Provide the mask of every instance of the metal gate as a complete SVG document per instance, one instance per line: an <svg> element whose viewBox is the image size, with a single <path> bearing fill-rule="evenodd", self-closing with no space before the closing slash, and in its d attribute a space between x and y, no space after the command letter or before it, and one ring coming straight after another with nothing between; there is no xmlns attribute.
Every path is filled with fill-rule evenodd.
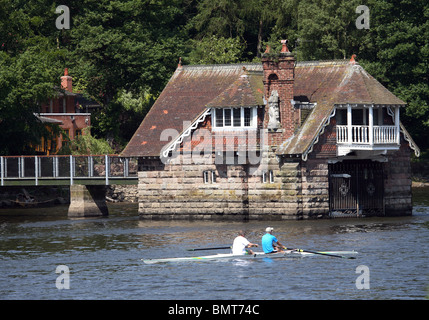
<svg viewBox="0 0 429 320"><path fill-rule="evenodd" d="M344 161L333 164L329 164L329 186L330 208L330 216L333 217L374 216L384 215L384 187L382 163L365 160L354 161Z"/></svg>

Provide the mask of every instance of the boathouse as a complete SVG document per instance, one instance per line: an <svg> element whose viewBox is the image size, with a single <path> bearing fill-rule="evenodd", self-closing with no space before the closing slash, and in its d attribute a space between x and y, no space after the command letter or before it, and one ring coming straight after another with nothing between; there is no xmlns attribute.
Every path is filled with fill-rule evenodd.
<svg viewBox="0 0 429 320"><path fill-rule="evenodd" d="M260 63L217 65L179 65L159 97L122 153L126 157L139 157L139 215L147 219L304 219L341 216L410 215L412 211L412 199L410 157L412 152L419 156L419 150L400 121L400 114L407 104L394 95L363 69L354 59L344 60L297 62L284 40L280 53L271 53L267 50Z"/></svg>

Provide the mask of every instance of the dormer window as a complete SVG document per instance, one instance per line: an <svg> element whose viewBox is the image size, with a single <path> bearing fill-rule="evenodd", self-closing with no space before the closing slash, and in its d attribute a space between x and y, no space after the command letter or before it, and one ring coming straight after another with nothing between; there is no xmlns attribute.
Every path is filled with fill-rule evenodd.
<svg viewBox="0 0 429 320"><path fill-rule="evenodd" d="M293 106L294 104L295 109L298 109L300 113L300 125L304 125L303 124L307 118L314 108L316 104L314 103L304 102L296 101L292 101Z"/></svg>
<svg viewBox="0 0 429 320"><path fill-rule="evenodd" d="M212 109L213 125L213 129L223 129L221 130L230 129L247 129L256 128L257 122L257 112L256 107L238 107L236 108L218 108Z"/></svg>

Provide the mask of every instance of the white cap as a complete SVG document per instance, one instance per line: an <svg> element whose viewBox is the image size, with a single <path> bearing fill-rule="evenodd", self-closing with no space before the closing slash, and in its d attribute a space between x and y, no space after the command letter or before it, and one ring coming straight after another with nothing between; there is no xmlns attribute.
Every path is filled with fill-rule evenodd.
<svg viewBox="0 0 429 320"><path fill-rule="evenodd" d="M264 230L269 233L270 232L274 230L272 227L268 227Z"/></svg>

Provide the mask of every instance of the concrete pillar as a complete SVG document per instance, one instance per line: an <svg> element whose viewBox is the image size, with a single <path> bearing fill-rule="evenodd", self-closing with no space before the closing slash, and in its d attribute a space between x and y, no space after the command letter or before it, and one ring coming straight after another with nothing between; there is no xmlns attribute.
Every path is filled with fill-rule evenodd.
<svg viewBox="0 0 429 320"><path fill-rule="evenodd" d="M68 212L68 217L85 217L108 216L108 210L107 205L105 199L105 195L106 187L103 185L70 185L70 204Z"/></svg>

